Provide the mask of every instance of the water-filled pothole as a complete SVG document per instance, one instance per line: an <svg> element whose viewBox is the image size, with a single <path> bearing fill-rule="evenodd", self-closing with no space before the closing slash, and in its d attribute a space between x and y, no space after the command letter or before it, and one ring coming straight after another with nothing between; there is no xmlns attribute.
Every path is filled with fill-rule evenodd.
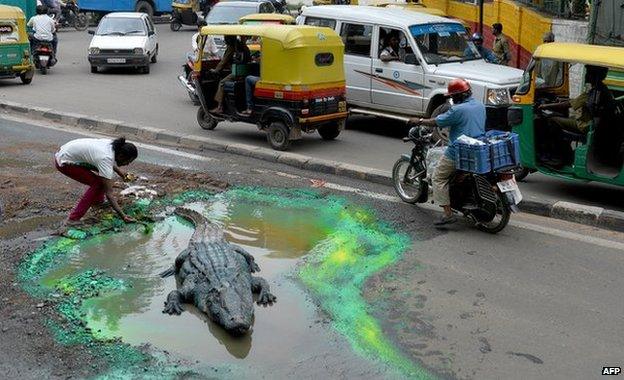
<svg viewBox="0 0 624 380"><path fill-rule="evenodd" d="M258 274L267 280L278 299L277 304L266 308L255 306L255 320L252 333L235 339L188 304L182 316L171 316L161 313L167 294L177 286L174 277L160 279L157 274L170 267L179 252L185 248L193 231L192 226L173 215L156 224L150 236L138 231L96 236L75 246L68 260L45 275L40 282L51 289L64 278L95 268L103 271L109 276L123 280L127 288L102 297L85 300L80 310L87 325L97 338L121 337L124 342L134 345L149 343L155 347L194 361L234 365L247 374L286 377L294 371L316 376L331 376L343 373L373 378L379 376L380 367L352 353L349 344L322 322L317 310L293 274L300 257L308 253L336 227L335 220L327 220L313 208L282 208L252 199L236 198L234 202L227 193L215 197L214 201L203 203L193 203L185 205L198 211L224 227L227 240L241 246L253 254L262 271ZM320 363L334 363L324 367Z"/></svg>

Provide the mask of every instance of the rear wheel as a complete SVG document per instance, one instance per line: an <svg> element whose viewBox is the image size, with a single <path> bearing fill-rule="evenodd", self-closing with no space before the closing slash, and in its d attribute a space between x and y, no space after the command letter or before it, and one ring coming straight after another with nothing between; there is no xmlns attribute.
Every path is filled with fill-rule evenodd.
<svg viewBox="0 0 624 380"><path fill-rule="evenodd" d="M524 168L524 166L521 171L517 174L516 173L515 178L517 181L521 181L523 180L530 174L530 170L528 168Z"/></svg>
<svg viewBox="0 0 624 380"><path fill-rule="evenodd" d="M339 135L341 131L339 123L332 123L320 127L318 130L319 135L325 140L331 140L335 139Z"/></svg>
<svg viewBox="0 0 624 380"><path fill-rule="evenodd" d="M418 203L424 196L428 195L428 186L424 177L426 174L425 170L418 171L415 167L410 164L410 159L406 157L402 157L394 163L392 174L393 186L396 192L404 202L412 204Z"/></svg>
<svg viewBox="0 0 624 380"><path fill-rule="evenodd" d="M287 150L290 144L290 140L288 139L289 133L288 129L284 123L279 121L275 121L270 124L267 131L267 139L273 149L281 151Z"/></svg>
<svg viewBox="0 0 624 380"><path fill-rule="evenodd" d="M151 58L151 63L157 63L157 57L159 50L158 46L157 45L154 53Z"/></svg>
<svg viewBox="0 0 624 380"><path fill-rule="evenodd" d="M205 130L212 130L216 128L217 124L217 120L208 113L204 111L203 107L200 106L198 109L197 116L197 120L200 127Z"/></svg>
<svg viewBox="0 0 624 380"><path fill-rule="evenodd" d="M40 69L41 74L43 75L47 75L47 67L43 66L41 66Z"/></svg>
<svg viewBox="0 0 624 380"><path fill-rule="evenodd" d="M170 22L170 29L173 31L179 31L181 29L182 25L179 21L175 20Z"/></svg>
<svg viewBox="0 0 624 380"><path fill-rule="evenodd" d="M138 1L136 4L135 10L136 12L145 13L151 18L153 18L154 12L153 6L148 2L146 1Z"/></svg>
<svg viewBox="0 0 624 380"><path fill-rule="evenodd" d="M88 23L89 19L86 13L77 13L74 19L74 28L79 31L83 31L87 29L88 27Z"/></svg>
<svg viewBox="0 0 624 380"><path fill-rule="evenodd" d="M33 78L32 75L28 76L28 73L24 73L20 74L20 79L23 84L27 85L31 83Z"/></svg>
<svg viewBox="0 0 624 380"><path fill-rule="evenodd" d="M508 223L510 219L511 212L508 206L502 200L502 196L499 192L495 192L497 198L496 205L497 205L496 214L493 219L489 222L485 223L477 223L476 225L479 230L493 234L495 234L501 231L505 228Z"/></svg>

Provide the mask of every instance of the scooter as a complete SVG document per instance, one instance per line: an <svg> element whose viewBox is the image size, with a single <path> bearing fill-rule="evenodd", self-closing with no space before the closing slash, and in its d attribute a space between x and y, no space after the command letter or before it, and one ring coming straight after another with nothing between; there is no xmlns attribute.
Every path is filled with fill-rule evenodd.
<svg viewBox="0 0 624 380"><path fill-rule="evenodd" d="M53 48L52 43L43 41L38 41L33 49L33 61L36 68L40 70L41 74L45 75L47 74L47 70L56 64L56 60L55 55Z"/></svg>
<svg viewBox="0 0 624 380"><path fill-rule="evenodd" d="M450 182L451 209L462 214L472 222L479 230L494 234L504 229L510 220L511 213L518 211L517 204L521 201L522 197L513 175L521 170L517 167L509 167L495 172L480 174L458 171ZM428 202L430 196L431 178L426 174L433 160L428 151L440 142L427 127L413 127L402 141L415 143L410 155L404 155L394 164L392 175L394 189L403 201L411 204ZM437 150L442 153L442 148Z"/></svg>

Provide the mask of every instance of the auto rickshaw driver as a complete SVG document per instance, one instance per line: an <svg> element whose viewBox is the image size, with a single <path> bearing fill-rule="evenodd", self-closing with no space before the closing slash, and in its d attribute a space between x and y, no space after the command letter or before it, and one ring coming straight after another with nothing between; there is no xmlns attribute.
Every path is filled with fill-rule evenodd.
<svg viewBox="0 0 624 380"><path fill-rule="evenodd" d="M231 68L233 63L240 64L248 64L251 60L251 54L246 42L248 38L247 36L238 36L228 35L224 38L226 45L226 49L222 58L218 65L210 71L214 74L220 74L225 68ZM235 73L231 73L220 80L214 99L217 104L217 106L209 112L219 114L223 113L224 86L226 82L231 80L236 77Z"/></svg>

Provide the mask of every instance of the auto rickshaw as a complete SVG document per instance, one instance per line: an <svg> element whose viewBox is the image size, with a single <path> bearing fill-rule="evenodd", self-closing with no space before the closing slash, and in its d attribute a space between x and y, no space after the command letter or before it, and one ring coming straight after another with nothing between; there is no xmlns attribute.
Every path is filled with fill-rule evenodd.
<svg viewBox="0 0 624 380"><path fill-rule="evenodd" d="M553 176L572 180L593 181L624 186L624 107L624 48L579 44L554 42L540 45L536 50L513 97L514 104L508 111L508 122L520 138L520 152L522 164L525 168ZM546 112L540 105L553 103L570 98L570 69L575 65L577 70L586 70L585 65L598 66L609 70L606 79L602 81L608 88L609 92L599 97L599 101L605 103L605 111L598 115L589 113L586 119L589 124L586 133L555 128L560 121L553 118L571 118L567 110L562 113ZM556 161L547 157L557 152Z"/></svg>
<svg viewBox="0 0 624 380"><path fill-rule="evenodd" d="M256 124L259 129L267 133L268 142L275 150L286 150L292 140L301 139L302 132L311 133L317 131L324 140L335 139L344 128L347 112L345 96L346 92L343 62L344 46L340 37L334 32L325 28L294 25L209 25L202 28L198 51L202 52L208 35L261 37L261 59L260 63L233 64L231 70L216 75L211 69L216 65L215 61L198 58L193 76L198 97L201 103L197 113L197 120L202 129L213 130L221 120L238 121ZM223 112L219 114L209 112L217 105L214 99L220 80L230 73L235 74L234 78L224 83L224 93ZM259 76L253 92L253 107L251 114L246 114L246 75Z"/></svg>
<svg viewBox="0 0 624 380"><path fill-rule="evenodd" d="M170 25L170 29L173 31L177 31L181 29L182 25L197 26L198 18L197 13L201 11L205 14L209 11L206 9L202 9L202 3L206 7L210 7L209 3L214 3L210 1L190 0L172 0L172 11Z"/></svg>
<svg viewBox="0 0 624 380"><path fill-rule="evenodd" d="M23 84L31 84L35 69L32 60L28 35L26 29L26 22L24 13L20 8L11 6L0 5L0 79L6 79L19 77Z"/></svg>

